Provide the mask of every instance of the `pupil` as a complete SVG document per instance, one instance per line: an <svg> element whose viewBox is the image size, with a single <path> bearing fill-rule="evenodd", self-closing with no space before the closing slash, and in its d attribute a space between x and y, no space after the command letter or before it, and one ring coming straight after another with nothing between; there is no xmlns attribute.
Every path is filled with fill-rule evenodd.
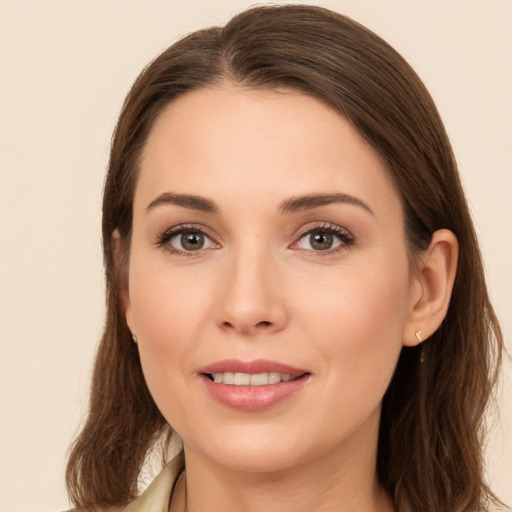
<svg viewBox="0 0 512 512"><path fill-rule="evenodd" d="M311 240L311 246L318 250L326 250L331 248L333 242L333 238L332 234L324 232L318 232L313 234Z"/></svg>
<svg viewBox="0 0 512 512"><path fill-rule="evenodd" d="M204 244L204 238L202 234L194 232L189 232L183 234L181 238L181 242L183 247L188 250L197 250L202 248Z"/></svg>

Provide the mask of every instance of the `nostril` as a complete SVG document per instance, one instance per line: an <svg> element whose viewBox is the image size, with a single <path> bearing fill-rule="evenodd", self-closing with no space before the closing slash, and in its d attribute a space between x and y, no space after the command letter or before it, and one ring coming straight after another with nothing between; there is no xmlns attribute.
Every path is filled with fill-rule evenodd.
<svg viewBox="0 0 512 512"><path fill-rule="evenodd" d="M266 332L271 330L275 323L271 321L261 321L256 323L248 322L236 322L222 321L221 328L226 331L235 331L247 334L261 332L265 331Z"/></svg>

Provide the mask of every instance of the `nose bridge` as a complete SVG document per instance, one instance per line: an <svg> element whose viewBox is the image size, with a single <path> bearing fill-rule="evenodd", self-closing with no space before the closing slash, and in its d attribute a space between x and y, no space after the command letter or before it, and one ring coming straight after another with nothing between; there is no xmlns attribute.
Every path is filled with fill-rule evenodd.
<svg viewBox="0 0 512 512"><path fill-rule="evenodd" d="M234 330L246 334L254 334L264 331L274 331L281 330L286 322L286 313L285 306L278 281L279 272L276 259L270 248L263 241L253 238L233 247L226 262L225 274L220 276L222 293L220 294L218 306L218 321L222 328Z"/></svg>

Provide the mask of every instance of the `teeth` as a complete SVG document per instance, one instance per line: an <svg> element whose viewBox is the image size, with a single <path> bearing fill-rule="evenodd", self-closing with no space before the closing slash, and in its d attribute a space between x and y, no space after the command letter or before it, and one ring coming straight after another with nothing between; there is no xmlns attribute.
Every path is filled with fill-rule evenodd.
<svg viewBox="0 0 512 512"><path fill-rule="evenodd" d="M234 376L235 374L231 372L225 372L223 376L223 378L222 382L226 384L234 384Z"/></svg>
<svg viewBox="0 0 512 512"><path fill-rule="evenodd" d="M250 383L250 374L242 373L235 373L234 376L234 385L249 385Z"/></svg>
<svg viewBox="0 0 512 512"><path fill-rule="evenodd" d="M268 374L268 380L269 384L275 384L280 382L281 380L281 374L279 373L272 372Z"/></svg>
<svg viewBox="0 0 512 512"><path fill-rule="evenodd" d="M269 374L267 373L262 373L260 374L252 374L250 377L250 384L254 386L267 385L269 384Z"/></svg>
<svg viewBox="0 0 512 512"><path fill-rule="evenodd" d="M272 384L277 384L281 382L288 382L297 378L289 374L283 374L275 372L255 374L241 373L226 372L222 373L216 373L212 374L215 383L220 383L239 386L246 386L250 385L255 386L260 386Z"/></svg>

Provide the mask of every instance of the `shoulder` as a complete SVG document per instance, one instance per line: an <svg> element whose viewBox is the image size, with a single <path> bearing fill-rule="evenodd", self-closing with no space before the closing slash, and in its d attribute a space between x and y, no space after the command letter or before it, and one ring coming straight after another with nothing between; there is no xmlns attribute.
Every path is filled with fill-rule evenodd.
<svg viewBox="0 0 512 512"><path fill-rule="evenodd" d="M102 509L101 512L125 512L123 511L127 509L124 507L113 507L115 508ZM68 510L64 510L61 512L87 512L87 511L79 509L80 508L71 508Z"/></svg>
<svg viewBox="0 0 512 512"><path fill-rule="evenodd" d="M162 470L141 495L126 506L103 509L100 512L168 512L173 489L178 477L184 469L184 461L183 454L179 454L166 466ZM76 508L63 512L87 512Z"/></svg>
<svg viewBox="0 0 512 512"><path fill-rule="evenodd" d="M125 507L113 507L115 508L102 509L101 512L124 512L125 509L126 511ZM79 509L74 508L72 509L70 509L62 512L86 512L86 511Z"/></svg>

